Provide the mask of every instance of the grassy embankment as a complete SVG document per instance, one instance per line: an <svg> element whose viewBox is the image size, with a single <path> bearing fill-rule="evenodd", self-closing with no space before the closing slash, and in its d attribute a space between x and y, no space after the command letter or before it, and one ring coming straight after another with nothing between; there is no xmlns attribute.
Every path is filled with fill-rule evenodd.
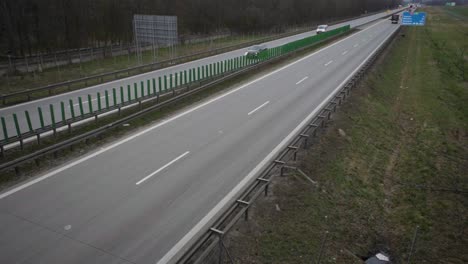
<svg viewBox="0 0 468 264"><path fill-rule="evenodd" d="M319 183L315 186L298 176L279 178L275 181L272 196L257 201L249 222L241 221L229 238L230 253L236 258L236 263L317 263L321 244L328 230L320 263L362 263L361 258L382 249L388 251L397 263L406 263L412 238L418 225L419 230L411 263L468 263L468 94L467 69L468 51L468 24L451 16L441 8L428 8L428 26L403 29L406 37L399 36L384 58L380 59L376 66L347 103L329 124L326 131L311 149L303 153L300 168Z"/></svg>

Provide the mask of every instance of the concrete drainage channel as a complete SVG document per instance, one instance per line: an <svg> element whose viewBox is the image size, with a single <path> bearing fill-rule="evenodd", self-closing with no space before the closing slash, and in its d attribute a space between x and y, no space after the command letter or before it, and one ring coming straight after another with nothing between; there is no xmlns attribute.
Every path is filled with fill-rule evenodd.
<svg viewBox="0 0 468 264"><path fill-rule="evenodd" d="M20 174L20 166L33 162L38 166L42 157L52 154L57 158L59 150L71 149L75 145L79 143L99 136L110 130L121 126L148 113L155 111L184 99L208 88L251 71L259 68L265 65L273 63L294 55L298 52L305 50L321 43L332 40L345 34L350 32L348 25L345 30L340 30L336 33L329 36L321 35L320 39L313 41L307 45L290 43L286 44L284 50L275 52L276 56L270 57L266 60L255 63L239 69L230 71L223 75L216 76L212 79L199 80L198 86L193 85L183 85L176 89L169 90L164 96L172 96L165 101L159 102L163 95L155 94L151 96L141 98L132 104L124 105L118 105L113 108L109 107L109 111L99 114L104 115L119 112L125 108L140 106L146 102L155 101L157 103L104 126L44 148L32 153L4 163L0 165L0 171L4 172L14 170L17 176ZM81 122L92 121L97 118L97 115L92 114L80 119ZM63 130L70 130L71 124L64 122L61 128ZM56 133L59 128L49 127L48 133ZM29 140L41 139L37 134L33 134ZM20 146L25 138L17 137L17 143L21 139ZM2 155L4 155L4 146L0 146L2 151Z"/></svg>
<svg viewBox="0 0 468 264"><path fill-rule="evenodd" d="M351 90L356 87L367 71L399 32L401 28L398 28L355 74L334 96L300 132L269 164L257 177L250 185L243 190L225 211L208 227L208 231L204 232L187 250L177 261L177 263L189 263L193 264L210 263L234 263L233 259L226 247L223 241L227 234L242 217L247 221L249 217L249 208L262 193L267 197L269 185L275 176L282 176L293 170L297 170L297 168L289 164L296 161L298 151L302 148L306 149L310 144L311 138L316 136L319 131L325 127L325 122L331 119L332 113L337 112L337 107L343 103L350 94Z"/></svg>

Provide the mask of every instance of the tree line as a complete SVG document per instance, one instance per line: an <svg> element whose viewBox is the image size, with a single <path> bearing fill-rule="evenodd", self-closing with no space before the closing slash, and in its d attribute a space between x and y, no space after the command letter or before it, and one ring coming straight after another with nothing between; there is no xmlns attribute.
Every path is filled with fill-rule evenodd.
<svg viewBox="0 0 468 264"><path fill-rule="evenodd" d="M1 0L0 5L0 55L9 54L19 56L39 52L96 46L108 45L112 43L129 43L133 41L132 24L133 14L174 15L178 17L179 35L194 34L207 34L221 30L228 30L235 33L262 32L280 32L291 26L342 18L380 10L397 6L402 1L398 0Z"/></svg>

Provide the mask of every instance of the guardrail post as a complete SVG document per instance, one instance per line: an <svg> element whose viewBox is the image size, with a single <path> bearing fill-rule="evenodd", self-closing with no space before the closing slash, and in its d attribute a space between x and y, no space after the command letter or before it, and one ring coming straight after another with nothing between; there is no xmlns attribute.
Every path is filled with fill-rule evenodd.
<svg viewBox="0 0 468 264"><path fill-rule="evenodd" d="M188 79L187 76L188 78L187 74L187 70L184 70L184 85L186 85L188 80Z"/></svg>
<svg viewBox="0 0 468 264"><path fill-rule="evenodd" d="M177 72L174 74L174 79L175 79L174 83L174 87L177 87L179 84L178 76L179 76ZM172 86L171 87L172 89Z"/></svg>
<svg viewBox="0 0 468 264"><path fill-rule="evenodd" d="M26 109L25 114L25 115L27 122L29 130L29 132L33 132L33 129L31 119L28 111Z"/></svg>
<svg viewBox="0 0 468 264"><path fill-rule="evenodd" d="M167 91L168 87L167 82L167 77L168 76L164 75L164 91Z"/></svg>
<svg viewBox="0 0 468 264"><path fill-rule="evenodd" d="M65 109L65 105L64 102L61 101L60 104L61 108L61 112L62 122L65 123L66 121Z"/></svg>
<svg viewBox="0 0 468 264"><path fill-rule="evenodd" d="M55 116L53 104L50 104L49 106L50 110L51 122L53 130L54 138L56 135L56 125Z"/></svg>
<svg viewBox="0 0 468 264"><path fill-rule="evenodd" d="M93 113L92 103L92 99L90 94L87 95L88 99L89 113Z"/></svg>
<svg viewBox="0 0 468 264"><path fill-rule="evenodd" d="M38 107L38 113L40 122L41 128L44 128L44 120L43 116L42 109L41 107Z"/></svg>
<svg viewBox="0 0 468 264"><path fill-rule="evenodd" d="M80 114L82 118L84 116L84 112L82 98L80 97L78 97L79 102Z"/></svg>
<svg viewBox="0 0 468 264"><path fill-rule="evenodd" d="M154 95L158 94L157 93L156 82L155 78L152 78L153 92Z"/></svg>
<svg viewBox="0 0 468 264"><path fill-rule="evenodd" d="M197 82L200 78L200 67L197 67L197 76L196 80Z"/></svg>
<svg viewBox="0 0 468 264"><path fill-rule="evenodd" d="M308 140L309 136L305 134L300 134L300 137L304 138L304 143L303 148L306 149L308 148Z"/></svg>
<svg viewBox="0 0 468 264"><path fill-rule="evenodd" d="M105 90L105 98L106 110L108 110L110 105L109 104L109 95L107 90Z"/></svg>
<svg viewBox="0 0 468 264"><path fill-rule="evenodd" d="M204 77L205 79L209 77L208 74L209 76L209 69L208 65L205 65L204 68Z"/></svg>
<svg viewBox="0 0 468 264"><path fill-rule="evenodd" d="M191 79L193 78L192 75L192 69L189 69L189 83L192 83L193 80Z"/></svg>
<svg viewBox="0 0 468 264"><path fill-rule="evenodd" d="M132 100L131 95L131 86L129 85L127 85L127 91L128 101L131 101Z"/></svg>
<svg viewBox="0 0 468 264"><path fill-rule="evenodd" d="M2 128L4 136L4 139L8 139L9 137L7 128L5 118L3 117L1 117Z"/></svg>
<svg viewBox="0 0 468 264"><path fill-rule="evenodd" d="M212 77L213 75L213 63L210 63L209 66L209 77Z"/></svg>
<svg viewBox="0 0 468 264"><path fill-rule="evenodd" d="M122 86L120 86L120 104L121 104L123 105L125 101L124 96L124 90ZM98 101L100 101L99 98Z"/></svg>

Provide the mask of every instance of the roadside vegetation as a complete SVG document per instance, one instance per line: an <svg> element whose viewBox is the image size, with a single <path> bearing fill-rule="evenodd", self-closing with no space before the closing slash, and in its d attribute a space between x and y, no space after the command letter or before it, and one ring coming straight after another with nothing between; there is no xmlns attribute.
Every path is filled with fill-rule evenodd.
<svg viewBox="0 0 468 264"><path fill-rule="evenodd" d="M259 199L250 214L251 218L248 222L240 221L227 240L228 248L237 263L358 263L381 250L389 253L395 263L427 263L468 263L468 109L467 54L462 52L468 44L468 24L450 15L442 8L428 8L428 25L424 27L409 27L404 29L360 86L353 91L353 96L340 110L311 148L303 152L298 166L318 184L312 184L300 175L276 177L270 197ZM417 230L414 250L410 249Z"/></svg>

